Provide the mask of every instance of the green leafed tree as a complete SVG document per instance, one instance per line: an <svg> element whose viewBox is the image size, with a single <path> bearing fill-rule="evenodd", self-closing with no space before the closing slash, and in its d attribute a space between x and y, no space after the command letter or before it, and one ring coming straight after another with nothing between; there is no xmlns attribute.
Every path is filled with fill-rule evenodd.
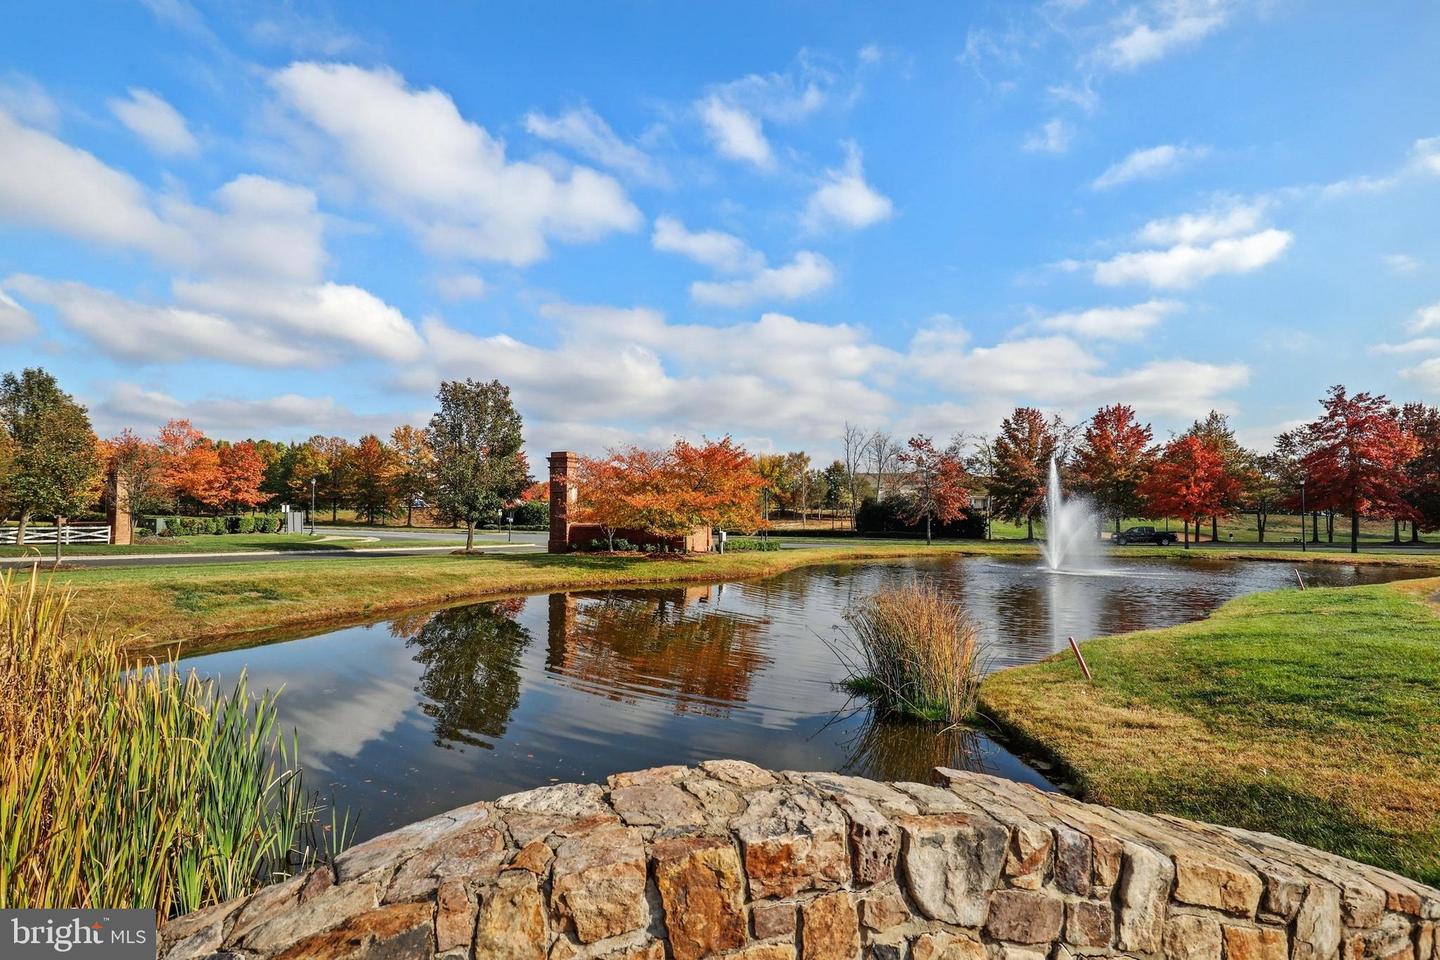
<svg viewBox="0 0 1440 960"><path fill-rule="evenodd" d="M2 482L11 511L19 514L18 541L23 543L31 517L65 517L86 504L93 497L100 470L99 446L85 409L61 389L53 376L38 368L0 377L0 426L7 438L9 468Z"/></svg>
<svg viewBox="0 0 1440 960"><path fill-rule="evenodd" d="M509 388L497 380L484 383L468 380L442 382L437 398L441 407L429 422L430 442L435 458L434 493L440 511L465 523L467 552L473 548L474 526L486 519L494 519L505 503L516 499L528 484L528 467L522 451L522 419L511 401Z"/></svg>

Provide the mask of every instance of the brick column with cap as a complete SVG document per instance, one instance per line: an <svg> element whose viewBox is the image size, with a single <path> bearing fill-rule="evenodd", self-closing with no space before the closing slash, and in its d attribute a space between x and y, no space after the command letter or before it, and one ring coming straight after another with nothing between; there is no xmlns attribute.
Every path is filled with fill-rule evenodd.
<svg viewBox="0 0 1440 960"><path fill-rule="evenodd" d="M569 551L569 529L571 522L570 514L577 501L577 491L573 483L578 469L578 454L566 451L557 451L550 454L548 458L550 474L550 507L548 553L564 553Z"/></svg>
<svg viewBox="0 0 1440 960"><path fill-rule="evenodd" d="M106 477L105 503L107 520L111 528L111 545L128 545L133 543L132 519L129 507L129 494L127 486L116 470L112 467Z"/></svg>

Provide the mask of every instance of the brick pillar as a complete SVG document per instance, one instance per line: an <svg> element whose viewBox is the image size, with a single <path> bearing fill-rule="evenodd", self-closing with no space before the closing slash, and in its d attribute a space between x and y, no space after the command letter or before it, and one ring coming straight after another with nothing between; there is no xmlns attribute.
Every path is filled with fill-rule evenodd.
<svg viewBox="0 0 1440 960"><path fill-rule="evenodd" d="M129 504L128 490L116 471L112 469L107 475L106 498L107 520L112 530L111 543L115 545L128 545L133 543L133 527Z"/></svg>
<svg viewBox="0 0 1440 960"><path fill-rule="evenodd" d="M551 452L548 459L550 474L550 504L548 553L566 553L569 548L569 529L571 521L570 513L577 501L577 491L573 482L578 466L578 454L566 451Z"/></svg>

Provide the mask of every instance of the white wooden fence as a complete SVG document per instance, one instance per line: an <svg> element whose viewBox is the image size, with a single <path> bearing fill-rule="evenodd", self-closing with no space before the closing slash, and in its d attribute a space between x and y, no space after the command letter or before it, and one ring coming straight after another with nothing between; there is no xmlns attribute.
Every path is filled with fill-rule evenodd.
<svg viewBox="0 0 1440 960"><path fill-rule="evenodd" d="M111 525L90 525L43 526L33 525L26 528L25 545L53 544L58 541L64 544L81 543L95 543L108 544L111 540ZM0 544L16 544L18 540L18 527L4 525L0 530Z"/></svg>

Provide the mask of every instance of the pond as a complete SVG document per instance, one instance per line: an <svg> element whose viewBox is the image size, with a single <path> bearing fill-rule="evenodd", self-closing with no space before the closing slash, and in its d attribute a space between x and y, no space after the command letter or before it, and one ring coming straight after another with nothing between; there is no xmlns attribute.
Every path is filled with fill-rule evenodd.
<svg viewBox="0 0 1440 960"><path fill-rule="evenodd" d="M228 681L248 669L252 689L279 689L282 725L298 730L309 785L360 815L360 839L465 803L556 781L595 781L620 771L720 757L737 757L776 769L835 770L883 779L925 780L936 764L980 770L1047 787L1046 779L982 734L919 723L880 720L834 685L844 673L826 640L838 636L847 606L881 585L926 575L968 606L986 637L991 669L1042 659L1076 639L1191 621L1242 593L1295 586L1295 567L1276 563L1138 560L1115 566L1103 576L1055 574L1040 569L1034 559L954 557L896 562L811 566L757 581L659 589L559 593L472 604L258 646L189 657L182 664ZM1305 569L1306 582L1317 585L1348 585L1430 575L1425 569L1319 564Z"/></svg>

